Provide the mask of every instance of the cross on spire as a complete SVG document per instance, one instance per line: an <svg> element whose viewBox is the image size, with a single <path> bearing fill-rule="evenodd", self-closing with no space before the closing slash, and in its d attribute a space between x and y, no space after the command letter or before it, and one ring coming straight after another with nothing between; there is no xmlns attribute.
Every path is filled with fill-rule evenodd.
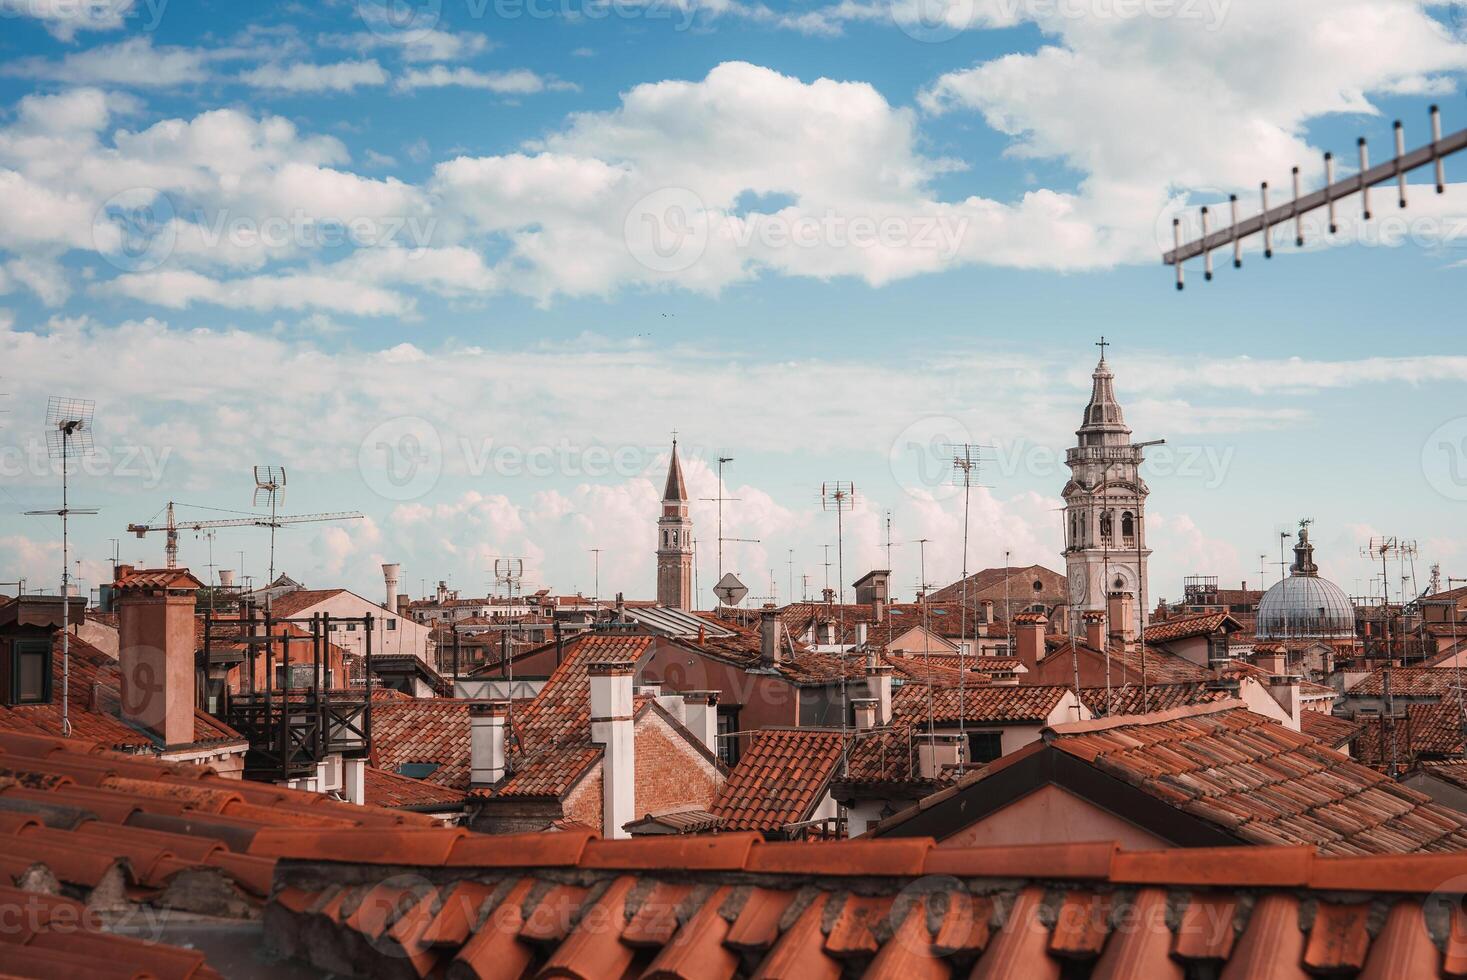
<svg viewBox="0 0 1467 980"><path fill-rule="evenodd" d="M673 445L676 446L678 439L678 431L675 427L671 432Z"/></svg>
<svg viewBox="0 0 1467 980"><path fill-rule="evenodd" d="M1099 341L1094 345L1100 348L1102 360L1105 358L1105 347L1112 345L1104 339L1106 338L1102 335Z"/></svg>

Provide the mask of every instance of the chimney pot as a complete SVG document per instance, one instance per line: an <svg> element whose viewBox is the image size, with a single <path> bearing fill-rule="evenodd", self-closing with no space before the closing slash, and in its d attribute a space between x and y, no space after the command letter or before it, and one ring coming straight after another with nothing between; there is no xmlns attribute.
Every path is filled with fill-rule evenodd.
<svg viewBox="0 0 1467 980"><path fill-rule="evenodd" d="M1013 629L1016 649L1014 653L1025 667L1031 671L1035 670L1044 650L1044 634L1048 619L1041 613L1021 613L1014 617Z"/></svg>
<svg viewBox="0 0 1467 980"><path fill-rule="evenodd" d="M145 727L160 737L166 747L194 742L195 682L195 599L199 583L185 568L137 572L132 566L118 566L114 588L119 619L119 666L121 678L121 712L123 719ZM134 574L147 577L145 581L134 580Z"/></svg>
<svg viewBox="0 0 1467 980"><path fill-rule="evenodd" d="M510 706L507 701L477 702L469 705L471 733L471 789L495 785L504 779L507 774L507 742L506 735Z"/></svg>
<svg viewBox="0 0 1467 980"><path fill-rule="evenodd" d="M628 837L625 825L636 818L636 792L633 682L636 665L630 662L588 664L590 704L591 740L604 746L602 780L603 837L610 839Z"/></svg>
<svg viewBox="0 0 1467 980"><path fill-rule="evenodd" d="M868 696L875 704L874 726L883 726L890 723L892 714L892 668L885 664L874 664L866 667Z"/></svg>
<svg viewBox="0 0 1467 980"><path fill-rule="evenodd" d="M772 612L762 612L760 623L761 659L763 666L775 666L782 662L781 635L781 624L776 614Z"/></svg>

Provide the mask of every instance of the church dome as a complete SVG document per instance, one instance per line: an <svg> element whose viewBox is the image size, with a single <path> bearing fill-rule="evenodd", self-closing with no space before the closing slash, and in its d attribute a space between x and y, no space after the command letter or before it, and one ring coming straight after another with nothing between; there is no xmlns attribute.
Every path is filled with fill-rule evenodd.
<svg viewBox="0 0 1467 980"><path fill-rule="evenodd" d="M1301 528L1295 550L1296 558L1289 576L1269 589L1262 598L1258 608L1256 633L1259 640L1280 641L1302 639L1347 639L1355 637L1355 610L1346 593L1332 582L1319 576L1306 526Z"/></svg>

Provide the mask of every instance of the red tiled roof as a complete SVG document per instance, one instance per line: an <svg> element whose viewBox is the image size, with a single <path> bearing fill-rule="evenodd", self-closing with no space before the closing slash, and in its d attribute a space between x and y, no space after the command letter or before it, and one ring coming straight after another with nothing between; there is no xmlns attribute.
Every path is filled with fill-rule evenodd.
<svg viewBox="0 0 1467 980"><path fill-rule="evenodd" d="M1461 789L1467 790L1467 761L1457 760L1431 760L1418 763L1417 767L1420 772L1442 779Z"/></svg>
<svg viewBox="0 0 1467 980"><path fill-rule="evenodd" d="M432 818L337 802L324 795L222 777L205 767L162 763L147 757L114 753L92 740L0 732L0 868L8 877L0 885L42 889L51 882L99 909L145 903L214 915L253 917L269 892L275 859L255 849L262 835L277 827L341 829L432 825ZM0 929L0 973L9 972L5 942L16 937Z"/></svg>
<svg viewBox="0 0 1467 980"><path fill-rule="evenodd" d="M437 763L440 767L424 780L436 786L467 792L470 778L470 740L469 701L452 699L378 698L375 691L372 703L372 763L380 769L394 772L405 763Z"/></svg>
<svg viewBox="0 0 1467 980"><path fill-rule="evenodd" d="M1392 667L1390 671L1391 690L1394 695L1406 697L1442 697L1452 693L1456 674L1456 670L1434 667ZM1345 691L1346 696L1384 697L1383 668L1378 668Z"/></svg>
<svg viewBox="0 0 1467 980"><path fill-rule="evenodd" d="M1219 825L1245 841L1260 844L1315 844L1324 852L1340 854L1398 853L1467 850L1467 816L1440 806L1371 769L1323 747L1315 739L1248 711L1237 700L1152 714L1054 726L1047 743L1194 816Z"/></svg>
<svg viewBox="0 0 1467 980"><path fill-rule="evenodd" d="M1231 678L1251 677L1263 683L1273 676L1272 672L1256 664L1239 660L1229 660L1218 668L1220 677ZM1319 700L1328 699L1333 700L1339 697L1339 692L1332 687L1305 679L1301 679L1299 684L1301 697L1305 700Z"/></svg>
<svg viewBox="0 0 1467 980"><path fill-rule="evenodd" d="M321 590L297 590L283 594L272 599L270 606L271 615L276 618L286 618L295 616L309 608L343 593L348 590L338 588Z"/></svg>
<svg viewBox="0 0 1467 980"><path fill-rule="evenodd" d="M1046 723L1054 710L1070 691L1068 687L1056 685L990 685L938 689L922 684L906 684L893 695L893 714L895 718L925 725L929 717L937 724L955 724L962 720L975 723ZM931 709L929 713L929 691L931 695Z"/></svg>
<svg viewBox="0 0 1467 980"><path fill-rule="evenodd" d="M1241 627L1227 612L1213 612L1179 617L1148 625L1145 631L1145 640L1149 643L1167 643L1195 637L1211 635L1223 629L1231 619L1234 630Z"/></svg>
<svg viewBox="0 0 1467 980"><path fill-rule="evenodd" d="M1403 716L1392 720L1388 727L1384 718L1363 716L1356 719L1357 735L1352 745L1354 757L1368 765L1387 767L1394 761L1402 769L1407 768L1423 757L1454 755L1463 752L1464 742L1461 714L1454 698L1434 703L1405 703ZM1393 761L1391 747L1392 740L1395 748ZM1394 737L1387 737L1387 729Z"/></svg>
<svg viewBox="0 0 1467 980"><path fill-rule="evenodd" d="M1360 733L1363 727L1360 723L1319 711L1306 710L1300 712L1301 732L1332 748L1341 749Z"/></svg>
<svg viewBox="0 0 1467 980"><path fill-rule="evenodd" d="M365 769L365 787L367 803L388 808L421 808L440 807L449 808L464 802L466 795L463 791L445 788L423 780L412 778L368 765Z"/></svg>
<svg viewBox="0 0 1467 980"><path fill-rule="evenodd" d="M1056 978L1062 976L1165 977L1457 976L1467 958L1467 916L1456 907L1467 877L1467 856L1320 857L1305 847L1274 847L1125 852L1112 843L990 848L936 847L930 839L768 843L749 833L605 841L574 833L494 838L488 847L446 831L421 831L419 841L352 840L362 832L344 832L331 839L277 837L281 857L268 936L280 951L335 973L479 976L813 977L897 977ZM355 860L340 884L326 884L337 865L310 862ZM421 871L405 882L402 865Z"/></svg>
<svg viewBox="0 0 1467 980"><path fill-rule="evenodd" d="M1149 683L1144 693L1140 683L1113 686L1108 693L1105 687L1081 688L1081 700L1093 714L1117 716L1142 714L1228 699L1234 694L1225 688L1210 686L1209 682L1194 681L1173 683ZM1105 711L1108 702L1111 710Z"/></svg>
<svg viewBox="0 0 1467 980"><path fill-rule="evenodd" d="M70 669L68 715L74 737L93 740L116 750L152 750L158 742L141 730L121 720L119 716L120 676L116 660L75 635L69 638ZM52 675L53 702L42 704L0 706L0 730L49 735L61 735L62 655L60 634L53 638ZM195 745L202 746L244 743L244 737L208 713L195 709Z"/></svg>
<svg viewBox="0 0 1467 980"><path fill-rule="evenodd" d="M729 775L717 798L708 810L720 819L723 830L750 830L773 834L787 825L808 819L823 797L841 758L842 737L840 732L820 729L781 728L760 730Z"/></svg>
<svg viewBox="0 0 1467 980"><path fill-rule="evenodd" d="M203 587L203 583L193 576L188 569L137 569L128 565L120 565L117 569L117 576L113 584L114 588L120 590L149 589L197 590Z"/></svg>
<svg viewBox="0 0 1467 980"><path fill-rule="evenodd" d="M511 774L500 787L474 791L483 795L557 797L565 793L602 754L603 748L591 741L589 665L601 663L634 663L651 648L652 637L641 634L592 632L578 636L567 643L563 659L534 700L511 719L517 743L510 755Z"/></svg>
<svg viewBox="0 0 1467 980"><path fill-rule="evenodd" d="M1145 661L1145 673L1149 683L1167 683L1212 680L1212 672L1179 656L1148 645ZM1106 654L1111 658L1115 686L1139 682L1143 672L1142 656L1139 647L1126 648L1114 645L1105 653L1090 647L1081 640L1075 644L1081 656L1098 659L1103 665ZM1045 661L1055 658L1070 659L1071 649L1069 639L1052 639L1046 640L1047 650Z"/></svg>

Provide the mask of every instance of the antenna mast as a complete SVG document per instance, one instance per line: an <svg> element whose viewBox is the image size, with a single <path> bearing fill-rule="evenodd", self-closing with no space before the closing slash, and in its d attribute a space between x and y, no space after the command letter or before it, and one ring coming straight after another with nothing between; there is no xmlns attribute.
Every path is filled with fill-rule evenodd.
<svg viewBox="0 0 1467 980"><path fill-rule="evenodd" d="M58 510L28 511L28 516L60 516L62 526L62 564L61 587L62 613L62 662L61 735L70 738L72 728L69 717L69 619L70 597L69 518L71 514L94 515L99 512L94 508L71 508L69 504L69 459L91 455L95 451L92 432L96 404L90 400L54 396L49 399L46 420L46 437L49 458L59 460L62 480L62 507Z"/></svg>
<svg viewBox="0 0 1467 980"><path fill-rule="evenodd" d="M843 523L844 514L853 508L855 493L854 485L847 481L831 481L822 485L821 494L822 506L825 511L835 513L837 528L837 566L839 603L837 608L838 642L841 652L841 697L842 777L847 778L849 774L849 712L847 650L845 642L844 621ZM827 576L830 564L827 558Z"/></svg>

